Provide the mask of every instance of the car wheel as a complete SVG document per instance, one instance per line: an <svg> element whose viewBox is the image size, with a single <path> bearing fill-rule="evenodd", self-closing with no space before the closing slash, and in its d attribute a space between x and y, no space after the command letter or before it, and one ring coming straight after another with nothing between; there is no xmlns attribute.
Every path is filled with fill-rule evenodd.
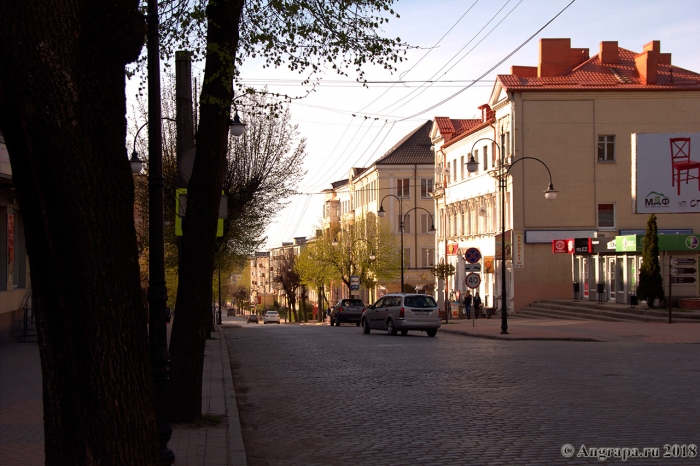
<svg viewBox="0 0 700 466"><path fill-rule="evenodd" d="M371 330L369 326L368 322L365 318L362 322L363 332L365 334L370 334Z"/></svg>
<svg viewBox="0 0 700 466"><path fill-rule="evenodd" d="M401 330L401 332L400 332L402 336L406 336L408 334L408 330Z"/></svg>
<svg viewBox="0 0 700 466"><path fill-rule="evenodd" d="M435 337L437 333L437 329L431 329L426 331L428 336L431 337Z"/></svg>
<svg viewBox="0 0 700 466"><path fill-rule="evenodd" d="M397 334L397 330L394 326L393 322L390 318L387 323L387 333L390 335L394 336Z"/></svg>

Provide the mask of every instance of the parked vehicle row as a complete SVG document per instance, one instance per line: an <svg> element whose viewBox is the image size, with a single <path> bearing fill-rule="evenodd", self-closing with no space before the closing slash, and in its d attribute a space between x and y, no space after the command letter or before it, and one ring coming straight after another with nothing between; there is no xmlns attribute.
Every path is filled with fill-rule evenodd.
<svg viewBox="0 0 700 466"><path fill-rule="evenodd" d="M361 299L341 299L331 308L330 317L330 326L338 326L342 323L354 323L362 326L363 334L369 334L373 330L384 330L390 335L407 335L409 331L425 331L429 337L434 337L441 325L438 304L432 296L422 294L392 293L382 297L372 305L366 307Z"/></svg>

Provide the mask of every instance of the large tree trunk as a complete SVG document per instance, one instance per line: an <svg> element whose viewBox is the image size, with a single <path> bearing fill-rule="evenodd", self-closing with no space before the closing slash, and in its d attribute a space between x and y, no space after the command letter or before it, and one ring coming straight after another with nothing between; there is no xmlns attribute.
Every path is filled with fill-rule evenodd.
<svg viewBox="0 0 700 466"><path fill-rule="evenodd" d="M226 163L228 124L233 93L232 83L235 67L235 53L239 38L238 27L243 7L243 0L229 0L210 3L206 8L208 23L207 39L208 47L200 107L200 122L197 134L197 150L191 178L188 185L187 213L184 222L177 300L177 317L173 324L170 348L172 370L171 375L171 420L179 422L190 422L201 416L202 373L206 335L207 319L211 319L212 280L218 210Z"/></svg>
<svg viewBox="0 0 700 466"><path fill-rule="evenodd" d="M146 312L142 304L134 220L134 185L125 148L126 123L125 64L136 59L143 44L145 24L137 9L138 0L114 0L110 2L1 0L0 11L0 126L10 153L15 187L25 226L37 319L43 383L44 429L46 465L119 465L158 464L158 441L147 345Z"/></svg>

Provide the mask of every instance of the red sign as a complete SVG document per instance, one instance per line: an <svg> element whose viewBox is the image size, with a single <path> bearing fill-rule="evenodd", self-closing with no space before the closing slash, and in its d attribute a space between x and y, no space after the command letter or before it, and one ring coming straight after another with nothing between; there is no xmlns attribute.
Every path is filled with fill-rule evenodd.
<svg viewBox="0 0 700 466"><path fill-rule="evenodd" d="M448 244L447 247L447 254L449 255L453 255L457 254L459 247L459 245L457 244Z"/></svg>
<svg viewBox="0 0 700 466"><path fill-rule="evenodd" d="M557 240L552 240L552 252L556 254L562 254L560 253L569 254L573 254L574 250L574 239L561 239Z"/></svg>

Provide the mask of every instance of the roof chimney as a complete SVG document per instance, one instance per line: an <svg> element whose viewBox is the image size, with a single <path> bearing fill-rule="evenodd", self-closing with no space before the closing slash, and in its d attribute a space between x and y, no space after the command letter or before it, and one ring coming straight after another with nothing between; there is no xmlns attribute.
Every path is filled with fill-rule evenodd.
<svg viewBox="0 0 700 466"><path fill-rule="evenodd" d="M571 68L571 39L540 39L540 53L538 69L538 77L554 77L559 75Z"/></svg>
<svg viewBox="0 0 700 466"><path fill-rule="evenodd" d="M617 64L619 61L618 41L604 41L600 43L600 50L599 57L602 64Z"/></svg>
<svg viewBox="0 0 700 466"><path fill-rule="evenodd" d="M647 49L642 53L635 56L635 62L636 68L640 76L640 81L644 84L657 84L657 73L659 57L659 53L656 51Z"/></svg>
<svg viewBox="0 0 700 466"><path fill-rule="evenodd" d="M658 63L669 65L671 64L671 54L662 54L660 51L660 40L654 40L644 45L642 53L635 56L635 62L637 70L639 73L641 82L645 84L657 84Z"/></svg>
<svg viewBox="0 0 700 466"><path fill-rule="evenodd" d="M571 62L570 63L572 68L577 66L590 58L589 52L589 48L571 48L570 51Z"/></svg>
<svg viewBox="0 0 700 466"><path fill-rule="evenodd" d="M511 66L511 74L520 77L525 78L538 77L538 67L530 66Z"/></svg>

